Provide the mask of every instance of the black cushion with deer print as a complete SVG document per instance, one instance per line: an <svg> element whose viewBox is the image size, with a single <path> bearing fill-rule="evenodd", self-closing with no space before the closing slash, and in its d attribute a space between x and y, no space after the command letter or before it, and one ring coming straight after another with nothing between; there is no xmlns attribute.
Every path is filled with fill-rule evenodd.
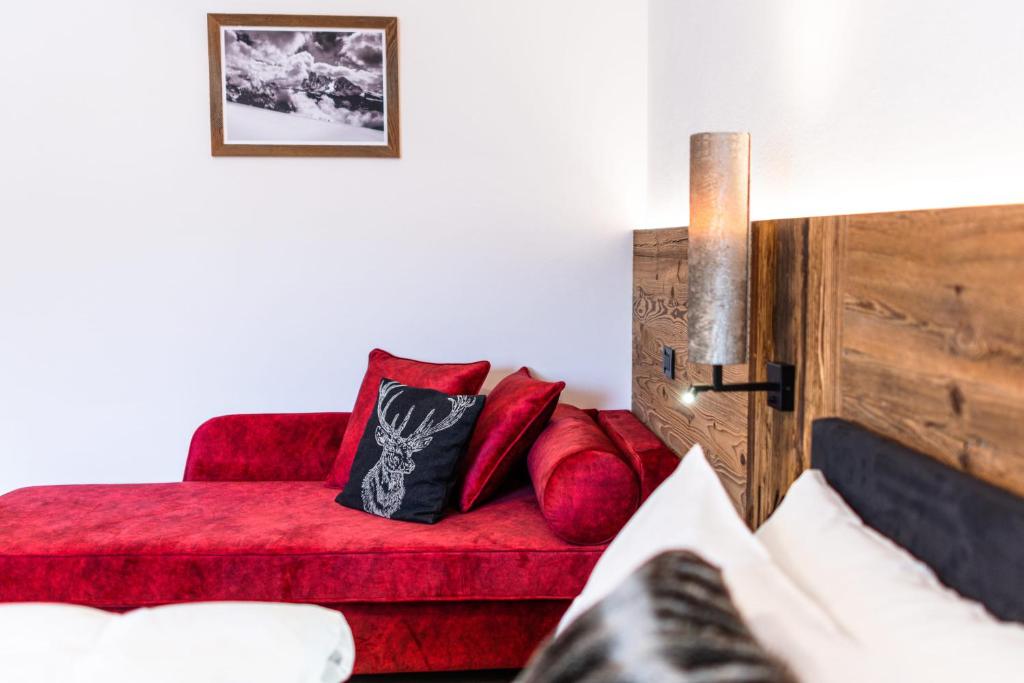
<svg viewBox="0 0 1024 683"><path fill-rule="evenodd" d="M435 390L411 387L384 377L379 386L376 407L361 438L346 485L335 500L342 505L391 519L434 524L442 517L457 475L457 463L465 453L476 422L484 404L485 396L449 395Z"/></svg>

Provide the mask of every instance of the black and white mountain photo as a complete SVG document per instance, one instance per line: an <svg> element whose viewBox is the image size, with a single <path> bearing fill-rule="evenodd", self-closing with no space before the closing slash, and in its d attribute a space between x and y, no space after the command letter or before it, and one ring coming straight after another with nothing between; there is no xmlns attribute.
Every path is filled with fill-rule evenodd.
<svg viewBox="0 0 1024 683"><path fill-rule="evenodd" d="M385 59L384 32L379 30L303 30L268 28L223 27L221 33L224 133L226 143L255 144L360 145L386 144Z"/></svg>

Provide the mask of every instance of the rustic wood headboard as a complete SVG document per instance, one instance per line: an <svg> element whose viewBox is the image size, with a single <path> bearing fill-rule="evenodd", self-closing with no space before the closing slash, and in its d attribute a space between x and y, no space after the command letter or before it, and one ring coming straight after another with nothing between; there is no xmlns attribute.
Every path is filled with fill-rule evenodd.
<svg viewBox="0 0 1024 683"><path fill-rule="evenodd" d="M680 404L679 395L691 382L706 382L710 369L686 364L686 228L636 231L634 241L633 356L633 411L680 455L696 441L704 445L740 509L755 527L771 513L794 478L810 464L811 422L818 417L841 416L1019 495L1024 495L1024 205L1002 206L759 221L752 228L750 364L727 370L727 380L764 379L764 362L777 359L797 366L796 411L781 414L766 407L763 395L703 395L693 410ZM661 375L661 348L665 344L677 349L676 381Z"/></svg>

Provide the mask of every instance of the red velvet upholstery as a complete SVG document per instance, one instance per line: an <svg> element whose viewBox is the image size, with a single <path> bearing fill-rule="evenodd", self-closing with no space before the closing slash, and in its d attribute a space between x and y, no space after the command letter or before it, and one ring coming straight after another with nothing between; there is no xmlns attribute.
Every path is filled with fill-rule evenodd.
<svg viewBox="0 0 1024 683"><path fill-rule="evenodd" d="M200 426L193 436L184 475L184 481L323 481L334 461L349 419L349 413L308 413L298 414L232 415L213 418Z"/></svg>
<svg viewBox="0 0 1024 683"><path fill-rule="evenodd" d="M681 459L671 451L645 426L628 410L599 411L598 422L621 454L625 456L639 476L641 484L641 503L675 470Z"/></svg>
<svg viewBox="0 0 1024 683"><path fill-rule="evenodd" d="M52 486L20 489L0 498L0 601L54 600L112 608L201 600L253 600L306 602L567 599L577 595L602 549L573 547L556 538L547 527L530 489L517 491L467 514L452 514L433 526L388 520L339 506L319 482L193 482L173 484Z"/></svg>
<svg viewBox="0 0 1024 683"><path fill-rule="evenodd" d="M355 673L368 673L521 668L544 638L552 632L570 603L566 601L465 601L447 602L376 604L351 603L336 606L343 612L353 631L356 648Z"/></svg>
<svg viewBox="0 0 1024 683"><path fill-rule="evenodd" d="M64 601L118 610L170 602L222 599L312 602L340 609L350 621L358 647L356 669L362 673L519 667L536 645L548 634L583 583L604 548L571 546L553 535L530 488L511 492L466 514L453 513L433 527L388 521L338 506L320 481L192 481L180 484L33 487L0 496L0 601ZM209 421L198 430L188 457L187 478L227 480L311 477L330 460L332 445L348 418L343 414L229 416ZM619 411L600 421L613 440L654 479L670 464L654 438L630 414Z"/></svg>
<svg viewBox="0 0 1024 683"><path fill-rule="evenodd" d="M618 532L640 505L640 488L637 474L623 458L598 425L583 411L569 405L559 405L546 428L529 452L528 467L542 513L553 531L568 542L578 544L595 544L608 542Z"/></svg>
<svg viewBox="0 0 1024 683"><path fill-rule="evenodd" d="M514 465L521 460L547 423L565 386L564 382L544 382L532 378L528 370L524 367L500 381L489 393L483 410L478 420L466 455L461 462L461 484L458 503L459 510L466 512L492 497Z"/></svg>
<svg viewBox="0 0 1024 683"><path fill-rule="evenodd" d="M491 364L486 361L462 364L441 364L424 362L398 357L376 348L369 355L368 368L361 385L349 423L327 481L328 487L343 488L346 483L359 443L369 419L376 407L377 395L381 379L385 377L410 386L431 389L450 394L477 394L486 378Z"/></svg>

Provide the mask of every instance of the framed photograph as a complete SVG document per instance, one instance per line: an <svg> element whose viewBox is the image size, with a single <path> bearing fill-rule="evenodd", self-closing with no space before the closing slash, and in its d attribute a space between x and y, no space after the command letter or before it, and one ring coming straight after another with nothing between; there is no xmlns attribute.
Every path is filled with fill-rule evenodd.
<svg viewBox="0 0 1024 683"><path fill-rule="evenodd" d="M391 17L352 17L285 15L208 14L212 155L217 156L342 156L399 157L399 120L397 18Z"/></svg>

